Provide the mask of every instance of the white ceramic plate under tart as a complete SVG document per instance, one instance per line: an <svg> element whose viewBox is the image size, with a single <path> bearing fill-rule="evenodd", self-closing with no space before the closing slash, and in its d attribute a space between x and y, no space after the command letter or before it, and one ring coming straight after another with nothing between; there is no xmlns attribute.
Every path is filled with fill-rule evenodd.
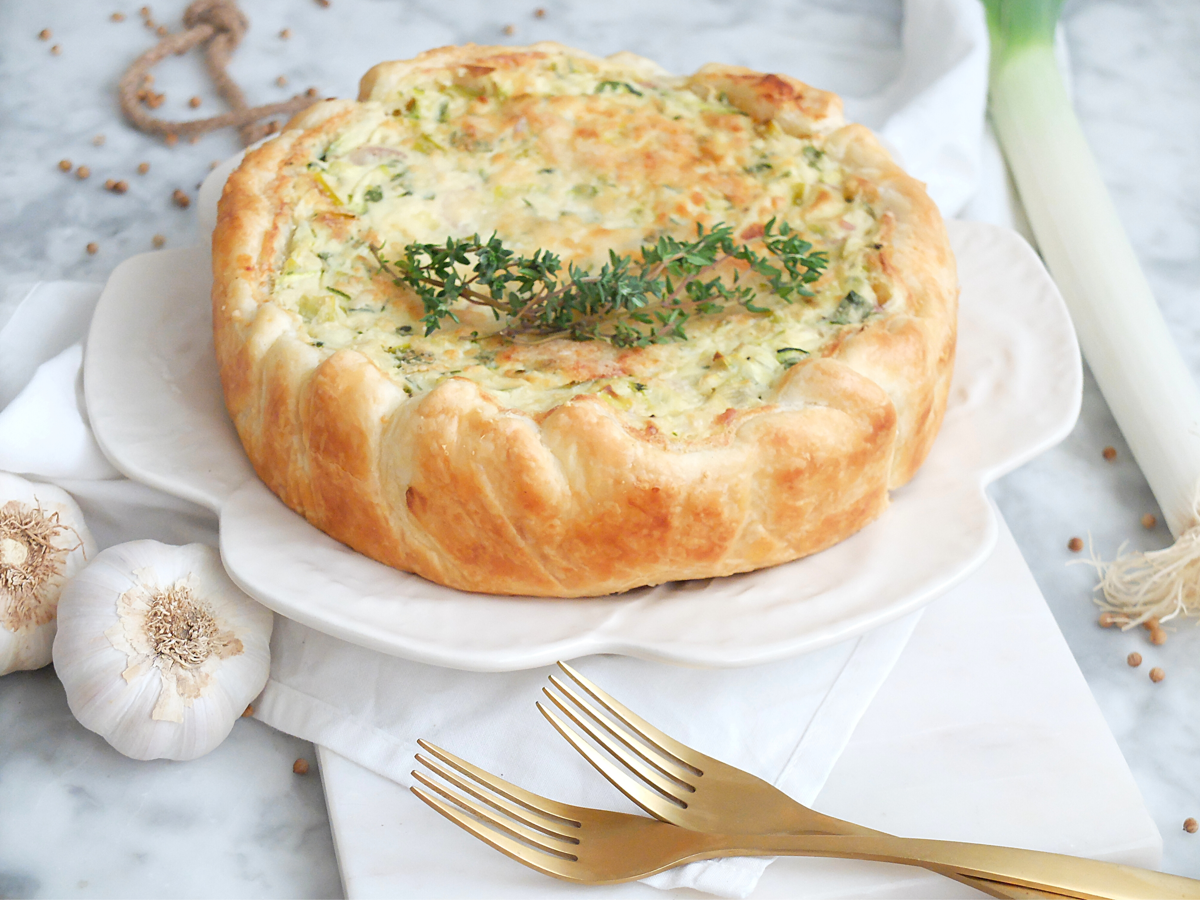
<svg viewBox="0 0 1200 900"><path fill-rule="evenodd" d="M131 257L114 271L100 299L89 335L84 373L86 398L96 438L115 466L130 477L209 507L220 515L220 549L229 574L245 591L275 611L310 627L379 651L437 665L484 671L523 669L599 652L703 666L742 666L784 658L840 641L914 610L968 576L989 554L997 536L996 522L984 486L1067 436L1079 411L1082 377L1077 343L1062 299L1035 254L1018 235L994 226L954 221L948 223L963 286L957 363L945 422L928 459L913 482L894 492L889 511L855 536L810 558L742 575L660 585L605 598L567 600L479 595L453 590L375 562L328 537L282 504L255 476L223 406L211 339L209 253L203 246Z"/></svg>

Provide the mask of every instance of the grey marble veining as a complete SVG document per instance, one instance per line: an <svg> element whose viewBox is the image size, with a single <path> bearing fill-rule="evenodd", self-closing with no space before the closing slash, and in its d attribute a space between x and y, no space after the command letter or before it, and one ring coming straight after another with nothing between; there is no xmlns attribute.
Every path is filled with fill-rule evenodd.
<svg viewBox="0 0 1200 900"><path fill-rule="evenodd" d="M227 740L208 756L184 763L167 761L140 762L121 756L101 738L78 725L67 707L64 692L51 667L39 671L9 674L0 686L0 897L337 897L341 891L313 745L273 730L252 719L240 720ZM291 765L300 757L312 763L309 775L294 775Z"/></svg>
<svg viewBox="0 0 1200 900"><path fill-rule="evenodd" d="M52 669L0 678L0 897L127 896L334 896L340 889L318 776L293 776L292 760L313 755L311 747L246 719L214 754L189 764L139 763L124 759L72 720ZM114 94L122 68L154 42L130 0L83 4L62 0L0 2L0 256L0 286L41 279L103 280L122 259L150 248L154 233L176 247L195 241L195 208L181 210L170 201L176 187L191 194L211 164L239 149L229 132L168 148L122 124ZM824 33L853 38L857 51L825 63L837 76L824 86L850 94L868 95L899 59L900 4L891 0L817 3L799 39L788 3L747 4L714 0L685 4L559 0L526 3L333 1L329 10L310 0L244 2L253 24L231 70L253 102L268 102L315 85L323 95L353 96L361 72L373 62L452 42L521 43L552 37L598 52L645 49L663 28L684 35L659 62L680 72L712 59L806 74L797 40ZM1148 549L1170 542L1164 526L1146 532L1138 519L1157 508L1093 382L1088 381L1080 423L1066 442L995 485L994 493L1163 831L1166 870L1200 877L1200 836L1183 833L1183 819L1200 815L1200 633L1189 622L1173 626L1166 646L1152 647L1144 634L1099 630L1089 597L1094 577L1065 547L1070 536L1092 537L1098 554L1110 557L1121 542ZM1180 347L1200 377L1200 59L1200 10L1193 0L1090 0L1069 4L1065 18L1076 103L1110 188ZM194 53L158 66L156 87L168 94L160 115L188 118L187 97L202 97L201 114L221 109ZM182 0L153 2L155 19L178 28ZM61 157L91 167L86 182L56 169ZM130 182L125 196L104 191L106 177ZM1162 665L1168 677L1156 686L1146 677L1151 665ZM1146 659L1136 670L1123 661L1134 648ZM1115 463L1100 457L1106 444L1119 450ZM55 36L43 43L36 32L48 26ZM116 9L128 16L122 24L108 21ZM141 160L152 166L144 177L134 171Z"/></svg>

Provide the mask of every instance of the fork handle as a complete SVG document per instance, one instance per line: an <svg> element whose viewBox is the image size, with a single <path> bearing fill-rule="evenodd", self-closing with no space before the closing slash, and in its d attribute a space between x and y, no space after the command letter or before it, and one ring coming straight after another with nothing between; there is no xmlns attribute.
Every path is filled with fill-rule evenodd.
<svg viewBox="0 0 1200 900"><path fill-rule="evenodd" d="M727 856L735 849L751 851L754 855L785 855L854 858L913 865L946 873L949 868L963 875L1081 898L1100 900L1153 900L1157 898L1200 899L1200 881L1134 867L1045 852L977 844L881 836L833 835L721 835Z"/></svg>
<svg viewBox="0 0 1200 900"><path fill-rule="evenodd" d="M817 812L796 803L795 808L798 815L793 823L781 821L776 833L846 835L893 837L893 835ZM986 895L1004 900L1059 900L1065 895L1009 883L986 880L959 872L952 868L935 869L939 874L973 888Z"/></svg>

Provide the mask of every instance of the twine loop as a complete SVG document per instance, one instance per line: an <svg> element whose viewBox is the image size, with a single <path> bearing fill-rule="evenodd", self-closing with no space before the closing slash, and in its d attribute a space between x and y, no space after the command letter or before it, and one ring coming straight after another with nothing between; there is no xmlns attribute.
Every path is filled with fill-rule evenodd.
<svg viewBox="0 0 1200 900"><path fill-rule="evenodd" d="M141 131L168 139L193 138L226 127L237 127L243 145L248 145L277 130L279 124L261 120L294 115L317 101L315 97L303 94L282 102L249 107L242 91L226 71L233 53L248 29L249 22L234 0L194 0L185 11L183 19L185 30L163 36L157 45L136 59L121 78L119 85L119 98L122 111L129 122ZM218 92L232 110L221 115L190 121L171 121L157 118L142 107L140 93L148 82L150 69L171 53L181 55L199 45L203 45L206 69Z"/></svg>
<svg viewBox="0 0 1200 900"><path fill-rule="evenodd" d="M249 21L232 0L196 0L185 10L183 20L185 27L191 29L203 24L211 25L217 31L229 34L231 52L239 44L249 26Z"/></svg>

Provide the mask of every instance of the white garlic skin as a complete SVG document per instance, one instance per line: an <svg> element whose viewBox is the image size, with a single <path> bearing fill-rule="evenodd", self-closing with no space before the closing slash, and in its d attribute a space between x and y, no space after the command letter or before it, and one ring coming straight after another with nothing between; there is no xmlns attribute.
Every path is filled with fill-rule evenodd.
<svg viewBox="0 0 1200 900"><path fill-rule="evenodd" d="M269 674L272 613L239 590L226 573L216 550L200 543L178 547L147 540L118 545L104 550L70 583L60 599L58 633L53 647L55 669L65 688L70 709L81 724L105 738L119 752L135 759L194 759L211 751L227 737L236 721L265 685ZM152 718L164 687L159 664L153 660L129 681L122 674L131 667L128 653L116 647L106 632L121 624L117 600L140 582L164 589L190 576L197 598L207 606L222 628L232 632L241 643L241 653L205 664L212 678L202 695L183 707L181 723Z"/></svg>
<svg viewBox="0 0 1200 900"><path fill-rule="evenodd" d="M96 556L96 544L85 525L82 512L70 495L56 486L31 482L12 474L0 472L0 508L13 501L24 506L41 509L48 514L57 513L59 523L67 527L56 536L55 543L62 547L75 547L65 556L61 573L47 595L55 604L64 584L82 568L86 562ZM50 663L56 628L56 619L31 627L22 627L12 631L5 623L8 598L0 587L0 677L15 671L38 669ZM0 539L0 565L17 561L25 549Z"/></svg>

